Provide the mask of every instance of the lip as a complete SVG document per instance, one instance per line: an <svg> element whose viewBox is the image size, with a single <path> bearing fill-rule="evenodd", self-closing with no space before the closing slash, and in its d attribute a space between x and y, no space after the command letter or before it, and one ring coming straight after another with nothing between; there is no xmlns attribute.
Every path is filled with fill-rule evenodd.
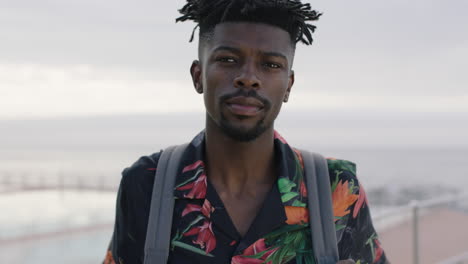
<svg viewBox="0 0 468 264"><path fill-rule="evenodd" d="M233 114L243 116L254 116L258 114L264 107L264 104L255 98L249 97L237 96L239 97L234 97L227 100L224 102L226 103L228 108Z"/></svg>

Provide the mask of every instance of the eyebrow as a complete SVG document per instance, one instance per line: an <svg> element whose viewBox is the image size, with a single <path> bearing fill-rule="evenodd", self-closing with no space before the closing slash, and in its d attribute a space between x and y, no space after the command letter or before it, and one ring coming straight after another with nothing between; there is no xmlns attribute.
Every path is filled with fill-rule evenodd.
<svg viewBox="0 0 468 264"><path fill-rule="evenodd" d="M240 50L236 48L227 46L220 46L216 48L212 51L214 52L223 51L227 51L235 53L240 53Z"/></svg>
<svg viewBox="0 0 468 264"><path fill-rule="evenodd" d="M240 49L228 46L219 46L213 50L213 52L224 51L228 51L234 53L239 53L241 52ZM260 52L263 56L274 57L279 57L287 61L287 57L283 54L278 52L266 52L262 51Z"/></svg>

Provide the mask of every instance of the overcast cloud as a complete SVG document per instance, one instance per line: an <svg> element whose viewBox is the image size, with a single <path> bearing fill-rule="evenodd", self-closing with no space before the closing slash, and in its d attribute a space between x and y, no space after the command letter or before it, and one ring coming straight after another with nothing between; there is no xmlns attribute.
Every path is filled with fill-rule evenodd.
<svg viewBox="0 0 468 264"><path fill-rule="evenodd" d="M187 43L194 23L173 23L184 1L49 0L22 0L10 1L0 0L0 119L82 115L130 113L203 111L202 99L192 91L188 70L191 61L196 58L196 43ZM468 4L466 0L406 0L378 1L372 0L340 1L318 0L310 3L325 14L317 24L314 46L309 47L299 45L295 60L296 82L288 108L314 110L365 110L395 112L468 112L468 18L465 14Z"/></svg>

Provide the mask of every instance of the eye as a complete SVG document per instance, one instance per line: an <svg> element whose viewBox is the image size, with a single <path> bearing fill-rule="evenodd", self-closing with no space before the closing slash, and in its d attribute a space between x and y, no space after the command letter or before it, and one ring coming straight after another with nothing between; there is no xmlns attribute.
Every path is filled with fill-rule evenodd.
<svg viewBox="0 0 468 264"><path fill-rule="evenodd" d="M266 67L274 69L278 69L282 67L280 64L272 62L268 62L264 64Z"/></svg>
<svg viewBox="0 0 468 264"><path fill-rule="evenodd" d="M227 63L234 63L237 61L234 58L230 57L221 57L217 58L217 61Z"/></svg>

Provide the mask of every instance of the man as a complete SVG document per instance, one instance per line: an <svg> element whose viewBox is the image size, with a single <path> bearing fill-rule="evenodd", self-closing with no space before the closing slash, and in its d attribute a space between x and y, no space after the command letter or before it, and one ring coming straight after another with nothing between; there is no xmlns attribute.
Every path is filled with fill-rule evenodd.
<svg viewBox="0 0 468 264"><path fill-rule="evenodd" d="M315 263L310 237L308 210L301 153L289 145L274 129L274 122L283 103L288 101L295 77L292 68L296 42L311 44L314 26L306 23L318 19L320 15L298 0L190 0L181 10L182 16L177 21L194 20L199 28L199 59L194 61L190 70L196 92L203 94L206 110L206 129L193 139L183 156L174 191L175 202L171 234L171 247L168 263L179 264L202 263L226 263L237 264L260 263ZM348 161L328 159L336 230L340 259L353 260L357 263L385 263L386 259L372 224L365 194L355 175L355 165ZM143 263L144 246L154 179L160 152L141 158L129 168L124 170L118 195L115 228L107 263ZM339 263L354 263L341 260Z"/></svg>

